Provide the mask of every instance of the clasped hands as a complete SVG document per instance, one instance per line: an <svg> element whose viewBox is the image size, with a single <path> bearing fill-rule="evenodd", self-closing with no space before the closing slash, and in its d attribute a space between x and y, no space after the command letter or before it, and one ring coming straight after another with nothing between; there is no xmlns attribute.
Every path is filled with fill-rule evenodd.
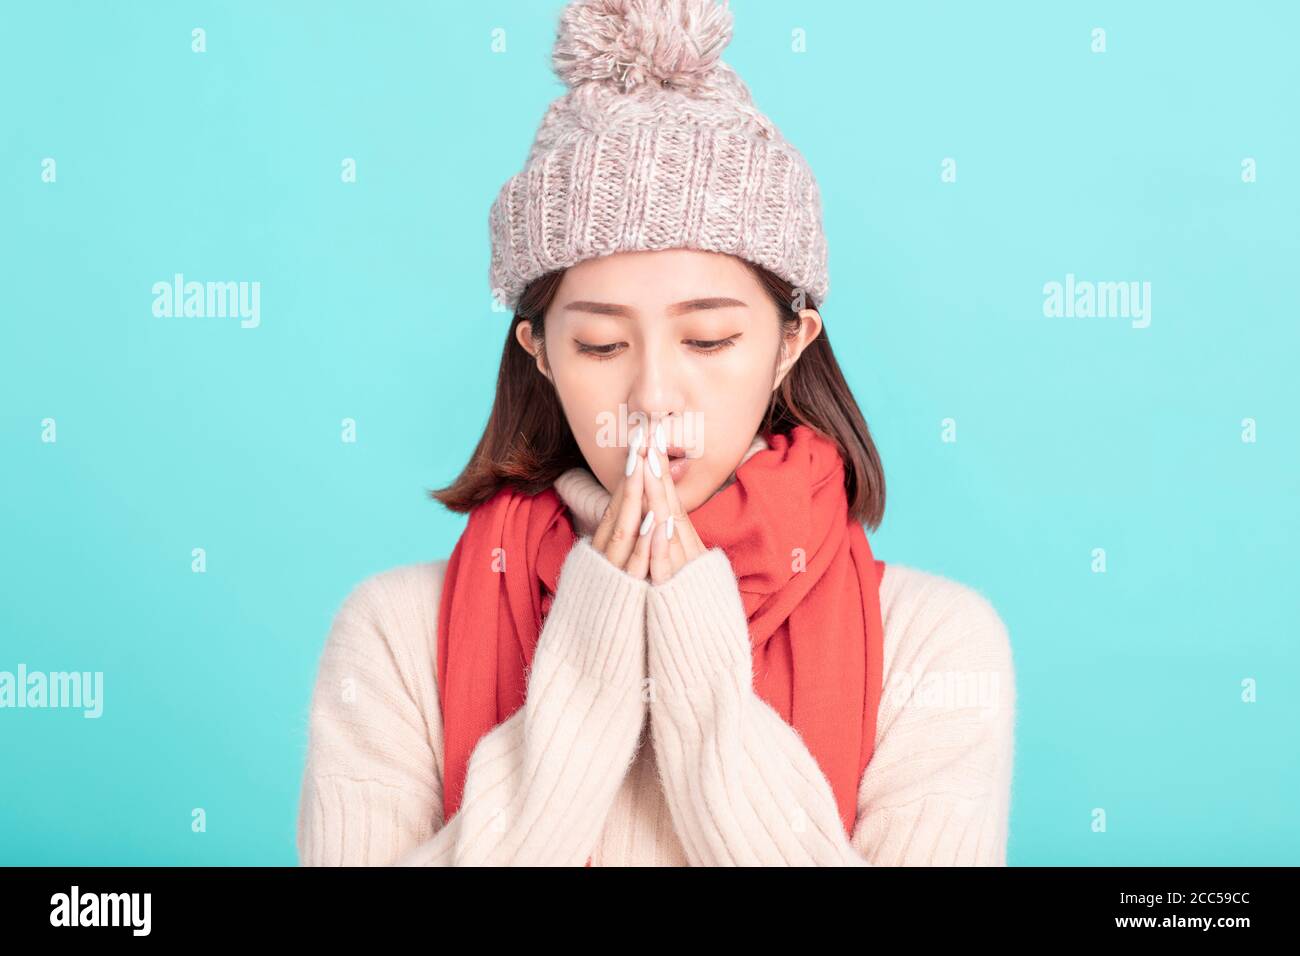
<svg viewBox="0 0 1300 956"><path fill-rule="evenodd" d="M618 568L633 576L658 584L664 583L684 565L707 550L680 504L670 472L663 426L661 421L654 428L651 441L646 441L646 426L639 423L629 442L629 452L624 474L593 536L592 546Z"/></svg>

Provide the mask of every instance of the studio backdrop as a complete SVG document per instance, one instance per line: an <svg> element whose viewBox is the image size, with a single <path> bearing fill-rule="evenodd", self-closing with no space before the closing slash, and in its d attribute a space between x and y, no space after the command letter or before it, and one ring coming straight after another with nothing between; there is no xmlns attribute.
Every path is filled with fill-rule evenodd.
<svg viewBox="0 0 1300 956"><path fill-rule="evenodd" d="M561 0L458 3L67 2L5 3L0 25L0 665L14 689L32 675L80 674L79 698L0 708L0 864L292 864L310 693L331 618L357 581L396 565L447 558L465 522L427 497L459 474L484 426L509 315L488 289L488 205L521 164L541 114L561 89L548 60ZM1299 860L1300 682L1300 376L1296 376L1300 199L1300 15L1291 3L888 3L732 0L740 27L726 52L762 109L804 153L822 186L832 285L822 318L882 454L889 498L874 554L964 582L987 596L1005 620L1014 650L1018 702L1009 864L1294 864Z"/></svg>

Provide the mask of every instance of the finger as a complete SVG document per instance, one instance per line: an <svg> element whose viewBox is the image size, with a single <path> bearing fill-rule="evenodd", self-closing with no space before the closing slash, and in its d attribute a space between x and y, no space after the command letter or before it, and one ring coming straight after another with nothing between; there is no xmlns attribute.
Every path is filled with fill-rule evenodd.
<svg viewBox="0 0 1300 956"><path fill-rule="evenodd" d="M652 552L651 572L655 575L655 580L668 580L685 562L685 554L681 544L681 538L677 535L674 526L672 539L668 537L669 520L672 516L662 484L652 476L648 476L647 483L651 504L656 520L655 538L663 537L661 567L655 568L653 560L653 547Z"/></svg>
<svg viewBox="0 0 1300 956"><path fill-rule="evenodd" d="M646 450L645 473L644 479L647 508L655 512L658 521L663 522L671 512L664 483L668 460L652 445ZM660 474L654 474L656 466Z"/></svg>
<svg viewBox="0 0 1300 956"><path fill-rule="evenodd" d="M672 531L672 536L668 540L674 573L682 567L695 554L687 549L683 535L679 533L680 521L673 515L668 530ZM666 520L665 525L669 524Z"/></svg>
<svg viewBox="0 0 1300 956"><path fill-rule="evenodd" d="M595 550L603 552L607 545L617 520L619 510L618 506L625 489L627 478L622 477L606 505L601 517L593 534L592 545Z"/></svg>
<svg viewBox="0 0 1300 956"><path fill-rule="evenodd" d="M651 548L656 516L651 512L647 512L637 530L638 535L634 549L625 569L628 574L639 579L646 579L651 559Z"/></svg>
<svg viewBox="0 0 1300 956"><path fill-rule="evenodd" d="M668 513L674 517L674 532L672 540L676 545L680 559L678 567L707 550L704 546L680 501L670 471L666 471L663 480L668 507Z"/></svg>
<svg viewBox="0 0 1300 956"><path fill-rule="evenodd" d="M612 493L593 534L592 543L593 548L603 552L607 546L620 514L620 508L623 497L626 493L629 476L627 467L623 473ZM631 450L634 446L635 432L633 438L629 440L629 452L628 463L633 463Z"/></svg>
<svg viewBox="0 0 1300 956"><path fill-rule="evenodd" d="M678 535L676 527L678 520L669 501L668 488L672 483L668 468L667 459L661 455L659 461L661 468L661 478L656 478L652 473L646 477L647 495L650 503L650 507L654 509L659 522L665 526L664 564L658 569L659 573L658 580L666 580L685 564L688 553L682 537ZM667 518L673 516L673 537L667 538ZM654 453L652 448L647 454ZM652 573L656 570L652 564Z"/></svg>
<svg viewBox="0 0 1300 956"><path fill-rule="evenodd" d="M643 461L637 452L642 430L634 434L629 447L629 455L634 467L632 473L626 476L621 488L621 493L614 506L617 513L608 540L602 548L608 559L618 567L624 568L634 549L642 516L641 502L643 495Z"/></svg>
<svg viewBox="0 0 1300 956"><path fill-rule="evenodd" d="M666 532L668 525L666 520L657 523L652 534L653 538L650 557L650 570L652 583L660 584L670 579L675 571L674 560L672 553L673 543L667 539Z"/></svg>
<svg viewBox="0 0 1300 956"><path fill-rule="evenodd" d="M664 525L665 546L663 550L664 562L658 570L658 580L666 580L686 563L688 554L692 554L684 538L676 533L677 517L669 500L669 488L673 485L666 457L659 454L661 477L648 474L645 480L649 505L655 512L659 523ZM667 524L670 515L673 519L672 528ZM646 455L655 454L655 449L651 448ZM673 533L671 538L666 535L670 529ZM656 571L652 561L652 575Z"/></svg>

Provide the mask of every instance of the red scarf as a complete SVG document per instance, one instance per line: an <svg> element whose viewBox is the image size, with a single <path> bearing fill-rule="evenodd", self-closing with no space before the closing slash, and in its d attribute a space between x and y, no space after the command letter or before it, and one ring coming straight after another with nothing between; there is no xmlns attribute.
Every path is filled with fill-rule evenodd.
<svg viewBox="0 0 1300 956"><path fill-rule="evenodd" d="M877 714L882 688L883 630L878 590L885 563L874 559L862 526L848 517L843 461L833 441L800 424L789 435L767 435L769 447L756 453L735 470L735 479L689 515L706 548L721 547L730 561L748 620L754 663L754 691L793 726L831 784L847 835L855 825L858 784L873 752ZM522 706L526 692L525 668L530 667L544 619L553 601L560 569L577 536L566 505L552 487L530 498L507 487L471 512L467 526L452 552L442 586L437 639L437 675L444 734L444 820L450 820L460 804L469 757L480 738Z"/></svg>

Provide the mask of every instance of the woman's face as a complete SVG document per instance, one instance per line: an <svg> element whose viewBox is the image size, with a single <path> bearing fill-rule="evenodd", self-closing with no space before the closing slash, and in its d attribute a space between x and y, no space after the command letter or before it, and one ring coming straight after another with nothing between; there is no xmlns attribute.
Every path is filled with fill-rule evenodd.
<svg viewBox="0 0 1300 956"><path fill-rule="evenodd" d="M778 309L749 267L731 255L687 249L619 253L585 261L567 270L546 313L544 355L534 348L526 321L517 326L518 342L538 359L538 369L551 378L573 434L593 474L611 494L623 476L631 433L643 422L648 437L657 423L663 424L677 492L685 511L693 511L728 481L757 433L772 393L822 326L817 312L806 308L799 333L782 350Z"/></svg>

